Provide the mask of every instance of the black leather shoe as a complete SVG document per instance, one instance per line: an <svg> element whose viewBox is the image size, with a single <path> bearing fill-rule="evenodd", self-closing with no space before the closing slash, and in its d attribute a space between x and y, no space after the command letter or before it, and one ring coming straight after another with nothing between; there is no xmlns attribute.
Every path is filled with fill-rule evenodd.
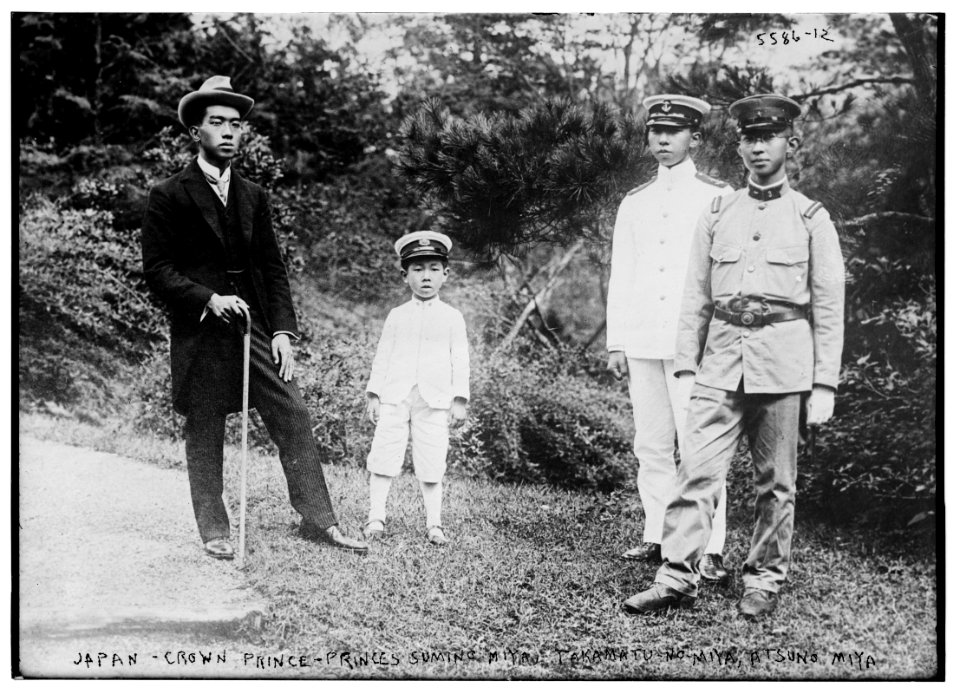
<svg viewBox="0 0 960 694"><path fill-rule="evenodd" d="M738 604L738 608L741 615L749 619L755 619L772 613L778 607L778 594L774 592L761 589L752 588L750 589L745 589L742 597Z"/></svg>
<svg viewBox="0 0 960 694"><path fill-rule="evenodd" d="M315 542L330 545L337 548L356 553L366 553L370 550L368 543L350 538L342 533L336 525L330 527L325 529L319 529L314 526L309 526L302 524L300 528L300 535L305 539Z"/></svg>
<svg viewBox="0 0 960 694"><path fill-rule="evenodd" d="M701 578L706 581L716 583L724 583L729 577L729 573L723 564L722 556L718 554L706 554L701 559L698 567Z"/></svg>
<svg viewBox="0 0 960 694"><path fill-rule="evenodd" d="M681 593L663 584L655 583L650 588L629 598L621 604L624 611L635 614L659 612L671 608L688 608L693 606L695 598Z"/></svg>
<svg viewBox="0 0 960 694"><path fill-rule="evenodd" d="M220 559L230 560L234 558L234 550L228 539L224 538L219 538L208 541L204 545L204 550L209 556Z"/></svg>
<svg viewBox="0 0 960 694"><path fill-rule="evenodd" d="M660 549L660 544L654 543L643 543L642 545L635 547L629 549L621 555L621 558L630 561L649 562L660 563L662 560Z"/></svg>

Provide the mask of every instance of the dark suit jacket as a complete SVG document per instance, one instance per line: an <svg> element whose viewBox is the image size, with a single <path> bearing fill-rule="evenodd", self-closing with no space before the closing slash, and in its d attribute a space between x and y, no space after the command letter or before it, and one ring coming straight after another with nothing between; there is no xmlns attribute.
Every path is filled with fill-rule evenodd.
<svg viewBox="0 0 960 694"><path fill-rule="evenodd" d="M190 374L190 368L198 354L202 326L200 318L209 299L214 293L225 295L234 293L227 277L227 250L220 226L216 199L195 160L183 171L159 183L150 192L142 228L143 267L147 283L170 308L171 365L174 408L184 414L187 408L188 379L205 378L203 374ZM249 262L249 274L268 336L280 331L297 334L297 324L287 276L272 225L268 197L263 188L242 178L234 171L231 176L230 197L237 196L243 246ZM236 339L229 331L221 331L222 339ZM202 323L218 321L209 314Z"/></svg>

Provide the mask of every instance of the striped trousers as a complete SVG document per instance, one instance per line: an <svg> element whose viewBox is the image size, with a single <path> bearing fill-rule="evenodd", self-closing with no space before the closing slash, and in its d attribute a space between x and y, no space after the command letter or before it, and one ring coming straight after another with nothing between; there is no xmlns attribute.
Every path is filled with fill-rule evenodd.
<svg viewBox="0 0 960 694"><path fill-rule="evenodd" d="M271 337L267 335L259 318L254 314L251 336L249 401L251 407L256 408L279 452L279 457L286 478L291 505L302 517L302 528L321 530L337 524L322 469L320 455L313 436L309 413L295 380L286 383L280 377L271 353ZM222 406L217 406L217 400L231 400L231 394L217 392L202 375L192 373L192 391L184 430L188 474L195 517L203 541L230 537L230 523L223 500L223 451L226 414ZM208 358L200 357L193 366L193 371L211 366ZM242 348L229 357L242 360Z"/></svg>

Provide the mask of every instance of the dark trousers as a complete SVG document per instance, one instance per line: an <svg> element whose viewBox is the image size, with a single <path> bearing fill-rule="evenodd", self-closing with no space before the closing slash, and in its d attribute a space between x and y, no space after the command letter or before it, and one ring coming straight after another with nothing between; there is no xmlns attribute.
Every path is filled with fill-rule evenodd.
<svg viewBox="0 0 960 694"><path fill-rule="evenodd" d="M272 440L278 447L280 460L286 477L291 505L301 514L303 526L316 530L321 530L337 524L322 469L320 456L312 433L310 416L295 381L286 383L279 377L278 366L273 363L270 346L271 339L255 316L251 336L249 402L259 413ZM198 386L192 399L185 426L186 455L193 507L202 541L230 537L230 523L223 500L223 449L226 413L217 404L217 394ZM201 357L194 368L203 368L207 360ZM238 349L234 356L242 361L242 350Z"/></svg>

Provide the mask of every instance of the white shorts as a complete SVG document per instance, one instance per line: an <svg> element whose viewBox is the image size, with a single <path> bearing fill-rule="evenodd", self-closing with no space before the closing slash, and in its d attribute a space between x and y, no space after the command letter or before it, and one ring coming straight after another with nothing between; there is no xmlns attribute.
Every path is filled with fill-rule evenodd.
<svg viewBox="0 0 960 694"><path fill-rule="evenodd" d="M416 386L400 404L381 404L380 414L367 462L367 470L376 474L393 477L400 474L408 442L412 438L412 458L416 476L420 481L430 483L440 482L445 472L449 438L448 422L449 410L432 408L422 398Z"/></svg>

